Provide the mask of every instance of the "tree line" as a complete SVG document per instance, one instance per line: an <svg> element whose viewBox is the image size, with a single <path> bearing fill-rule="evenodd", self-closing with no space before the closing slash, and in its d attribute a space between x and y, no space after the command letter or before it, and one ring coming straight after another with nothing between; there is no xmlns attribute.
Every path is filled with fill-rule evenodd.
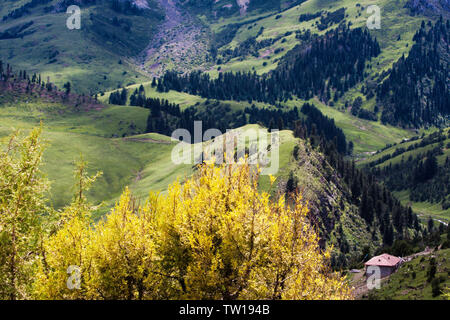
<svg viewBox="0 0 450 320"><path fill-rule="evenodd" d="M428 135L427 136L423 135L421 141L416 143L411 144L407 147L400 147L396 148L393 152L385 155L375 160L370 161L366 166L372 168L387 161L405 153L411 151L428 146L434 144L439 143L443 143L446 139L450 139L450 132L446 135L444 131L441 130ZM417 136L408 140L404 140L403 142L399 144L400 146L406 142L417 141L421 137ZM387 145L386 147L380 150L377 154L388 149L394 145Z"/></svg>
<svg viewBox="0 0 450 320"><path fill-rule="evenodd" d="M391 190L396 191L408 190L410 201L421 202L440 203L443 210L450 208L449 188L450 184L450 160L447 155L443 164L439 165L437 157L443 155L443 146L441 145L425 152L418 153L415 157L411 155L406 159L402 158L398 163L392 164L392 162L383 167L374 167L370 171Z"/></svg>
<svg viewBox="0 0 450 320"><path fill-rule="evenodd" d="M180 75L169 70L159 81L157 89L162 92L173 90L185 92L211 99L266 102L273 104L287 99L294 95L302 99L308 100L316 95L326 102L332 99L336 99L364 78L365 62L381 53L378 42L372 38L369 32L360 28L352 29L344 24L334 30L329 31L323 36L314 36L311 41L299 45L285 56L277 69L270 73L262 76L250 72L220 73L217 79L211 79L209 75L201 72L195 72L185 75Z"/></svg>
<svg viewBox="0 0 450 320"><path fill-rule="evenodd" d="M273 108L259 108L255 104L242 110L233 111L227 103L215 100L208 100L202 104L198 104L181 110L180 106L164 99L154 98L147 98L143 85L133 91L130 97L130 105L143 107L151 110L147 119L146 132L154 132L170 136L174 130L181 128L186 129L194 136L194 121L203 121L203 130L215 128L223 132L249 124L259 124L271 130L276 129L280 130L289 129L293 130L296 126L298 121L302 122L305 129L301 136L307 137L318 134L323 136L330 141L334 141L339 153L346 154L351 152L353 144L347 141L345 135L342 130L336 126L334 120L323 115L313 104L305 103L299 110L296 106L286 110L283 106L278 104ZM128 102L128 90L123 88L112 93L109 98L110 103L124 105ZM158 86L154 78L152 86ZM303 114L306 118L302 119Z"/></svg>
<svg viewBox="0 0 450 320"><path fill-rule="evenodd" d="M0 91L3 93L14 93L31 98L37 98L48 102L55 103L57 102L72 106L77 110L83 107L88 108L103 106L97 99L97 94L93 97L82 94L80 95L73 92L71 82L66 82L61 89L59 88L51 82L49 77L44 80L39 73L30 73L26 70L15 71L9 63L5 64L0 59Z"/></svg>
<svg viewBox="0 0 450 320"><path fill-rule="evenodd" d="M421 141L411 144L407 147L396 148L394 152L386 155L376 160L370 162L363 168L373 174L378 180L383 182L390 190L397 191L408 190L410 201L421 202L440 203L443 210L450 208L449 188L450 182L450 161L447 156L443 162L439 165L438 157L442 157L445 149L450 147L450 143L446 144L446 140L450 138L450 133L440 130L426 136L422 137ZM415 152L406 157L402 154L426 147L425 151ZM391 162L384 164L385 162L401 156L400 160L396 163ZM418 140L417 136L414 140Z"/></svg>
<svg viewBox="0 0 450 320"><path fill-rule="evenodd" d="M418 127L430 125L445 126L449 124L450 104L450 87L448 77L450 65L450 20L445 20L441 17L434 25L422 23L420 28L413 38L415 42L410 51L408 57L402 56L390 71L387 79L377 87L377 103L383 106L381 120L386 123L408 127Z"/></svg>
<svg viewBox="0 0 450 320"><path fill-rule="evenodd" d="M2 20L5 21L9 19L17 19L23 16L24 15L29 13L29 10L34 8L40 5L47 4L53 0L30 0L32 1L28 2L21 6L13 10L7 14L3 16Z"/></svg>
<svg viewBox="0 0 450 320"><path fill-rule="evenodd" d="M348 199L350 203L358 208L359 215L365 220L367 227L372 233L373 240L380 240L383 245L392 245L394 240L408 238L408 230L415 230L417 234L421 232L421 227L417 215L413 213L412 208L403 206L393 195L388 187L379 183L374 175L357 168L353 161L346 160L343 154L339 152L336 146L335 141L327 139L317 130L315 135L310 135L308 140L313 148L318 148L323 154L328 164L332 166L346 187L343 190L348 193ZM305 139L304 133L305 129L300 121L294 131L294 136ZM340 248L343 253L348 252L348 248L343 241ZM342 257L340 263L345 265L345 261Z"/></svg>

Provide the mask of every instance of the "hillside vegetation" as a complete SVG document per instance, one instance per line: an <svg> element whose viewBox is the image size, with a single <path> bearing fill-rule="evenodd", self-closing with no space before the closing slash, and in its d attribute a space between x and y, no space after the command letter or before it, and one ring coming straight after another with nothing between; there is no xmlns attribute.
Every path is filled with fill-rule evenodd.
<svg viewBox="0 0 450 320"><path fill-rule="evenodd" d="M166 190L168 184L178 177L184 177L190 174L191 166L175 166L169 161L174 144L166 137L155 134L131 136L134 134L143 133L145 128L145 121L148 111L141 108L130 108L126 118L121 107L111 107L84 113L72 112L58 105L22 102L18 104L1 106L0 132L4 139L14 128L29 130L43 120L44 130L43 138L48 142L44 158L44 170L52 183L51 198L55 207L59 208L67 204L71 198L72 172L74 168L74 161L83 157L89 164L90 172L103 171L103 175L89 194L89 198L95 203L105 202L105 206L112 206L127 184L140 196L145 196L148 190ZM139 188L141 183L151 187L143 189ZM121 136L126 134L127 138ZM103 212L108 209L104 207Z"/></svg>
<svg viewBox="0 0 450 320"><path fill-rule="evenodd" d="M238 165L216 167L213 162L200 166L197 175L181 185L178 181L171 185L167 195L150 193L145 204L139 205L127 188L112 211L96 225L92 225L93 207L84 194L101 174L90 175L86 173L86 163L80 160L74 173L75 187L71 204L56 212L45 204L45 191L49 187L39 168L43 150L40 135L42 129L33 129L27 138L15 133L9 137L6 149L1 151L0 173L3 184L1 191L0 242L0 299L146 300L161 299L300 299L352 299L352 290L339 274L330 272L328 267L329 251L320 250L317 235L308 220L308 208L298 198L294 207L286 206L283 196L275 201L270 200L268 194L257 192L257 172L243 158ZM67 265L84 271L79 283L67 281Z"/></svg>
<svg viewBox="0 0 450 320"><path fill-rule="evenodd" d="M361 163L391 190L396 192L400 199L406 204L410 204L416 210L422 214L424 218L430 215L446 221L450 219L449 193L448 186L450 185L449 174L450 137L448 128L445 130L437 131L428 135L417 136L409 140L405 140L400 143L393 146L388 146L372 157L370 161L365 161Z"/></svg>
<svg viewBox="0 0 450 320"><path fill-rule="evenodd" d="M398 272L392 275L382 286L380 290L372 290L369 295L369 299L398 300L445 300L444 293L449 291L450 285L450 280L448 266L448 261L450 258L450 249L436 251L427 256L418 256L401 266Z"/></svg>
<svg viewBox="0 0 450 320"><path fill-rule="evenodd" d="M1 197L0 238L0 298L81 299L293 299L353 298L353 294L337 273L329 272L360 268L368 256L385 252L403 256L444 244L442 250L404 265L373 298L441 299L447 283L448 242L440 238L450 218L450 81L449 64L450 8L439 0L360 0L242 0L19 0L0 0L0 151ZM279 170L272 175L260 175L244 161L241 166L213 165L211 160L220 157L252 159L279 154ZM68 291L66 287L67 264L88 267L81 291ZM66 8L73 3L81 7L81 29L68 30ZM381 29L367 28L368 6L376 4L381 10ZM177 145L202 150L180 165L173 161ZM247 133L257 130L281 139L257 149L260 137L247 139ZM233 153L223 148L223 138L233 138ZM22 167L35 178L26 179L14 172ZM245 148L238 156L236 139L244 137ZM204 134L212 128L215 132L204 141Z"/></svg>
<svg viewBox="0 0 450 320"><path fill-rule="evenodd" d="M74 88L80 93L93 94L102 90L115 88L126 84L142 82L146 79L130 60L145 48L164 16L154 1L150 1L148 8L141 9L132 5L130 0L122 1L118 6L113 4L119 1L96 0L98 1L34 0L35 5L28 9L20 9L28 1L10 1L0 0L1 14L8 17L0 21L0 60L7 60L17 68L25 69L32 73L39 72L46 82L48 76L58 87L68 81L72 82ZM70 15L65 13L69 3L77 3L81 8L81 29L70 30L66 26L66 21ZM7 16L15 10L24 10L21 15Z"/></svg>
<svg viewBox="0 0 450 320"><path fill-rule="evenodd" d="M60 90L49 83L45 84L35 76L27 76L21 71L22 78L8 66L8 72L3 72L0 81L1 96L0 101L0 134L2 140L15 129L29 130L43 123L44 137L47 143L46 151L44 155L44 169L52 184L50 197L55 207L60 208L68 204L71 198L72 172L74 168L74 161L82 157L89 162L90 171L103 171L103 175L98 181L96 187L89 192L90 199L97 204L105 201L105 207L101 212L105 212L115 201L125 186L129 186L140 196L146 196L148 191L141 190L139 186L142 179L151 186L150 190L166 190L168 184L179 176L183 178L191 172L191 166L175 166L169 160L174 145L169 138L155 133L145 134L147 117L149 112L146 108L134 107L106 106L91 98L69 93L68 89Z"/></svg>

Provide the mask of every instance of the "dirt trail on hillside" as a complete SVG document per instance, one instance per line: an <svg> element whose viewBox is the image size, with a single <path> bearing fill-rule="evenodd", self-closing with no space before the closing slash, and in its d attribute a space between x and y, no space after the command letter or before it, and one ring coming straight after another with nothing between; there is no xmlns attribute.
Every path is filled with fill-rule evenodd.
<svg viewBox="0 0 450 320"><path fill-rule="evenodd" d="M164 23L160 26L158 31L147 47L137 58L137 63L141 69L150 75L158 77L166 71L171 69L183 72L186 72L199 67L205 62L208 51L208 39L207 30L191 16L188 12L184 11L177 6L177 0L157 0L160 6L164 9L166 16Z"/></svg>

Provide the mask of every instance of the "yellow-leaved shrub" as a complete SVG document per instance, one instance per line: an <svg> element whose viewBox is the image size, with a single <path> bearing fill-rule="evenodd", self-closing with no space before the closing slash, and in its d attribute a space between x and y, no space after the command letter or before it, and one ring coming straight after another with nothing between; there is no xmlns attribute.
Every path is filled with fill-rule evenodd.
<svg viewBox="0 0 450 320"><path fill-rule="evenodd" d="M33 284L33 293L35 298L42 299L84 299L89 297L89 286L81 284L89 282L92 269L90 247L93 243L95 233L93 229L91 218L91 214L94 209L87 201L84 193L89 190L91 185L101 173L99 173L93 177L89 177L86 172L87 163L81 159L77 164L74 173L76 190L74 192L74 197L73 202L60 213L57 222L53 223L47 236L43 241L41 257L35 275L35 280ZM80 289L72 289L69 283L74 284L70 276L76 276L69 268L77 267L80 272Z"/></svg>
<svg viewBox="0 0 450 320"><path fill-rule="evenodd" d="M0 147L0 300L7 299L13 300L30 298L29 294L36 262L36 257L40 250L42 237L45 227L43 223L44 213L50 209L45 205L46 200L44 196L48 189L48 182L39 170L44 148L41 137L42 127L32 130L26 137L16 130Z"/></svg>
<svg viewBox="0 0 450 320"><path fill-rule="evenodd" d="M127 188L112 212L95 226L84 214L72 215L56 233L48 237L44 245L44 257L41 261L34 286L36 298L55 299L347 299L352 298L352 292L344 280L328 270L329 251L321 251L318 237L308 218L308 210L299 196L293 207L287 205L283 197L273 203L267 193L258 193L257 172L243 160L240 164L216 167L212 163L201 166L195 176L182 184L177 182L169 187L167 195L151 193L145 204L138 206ZM67 289L67 268L71 265L79 266L81 271L81 285L79 289Z"/></svg>

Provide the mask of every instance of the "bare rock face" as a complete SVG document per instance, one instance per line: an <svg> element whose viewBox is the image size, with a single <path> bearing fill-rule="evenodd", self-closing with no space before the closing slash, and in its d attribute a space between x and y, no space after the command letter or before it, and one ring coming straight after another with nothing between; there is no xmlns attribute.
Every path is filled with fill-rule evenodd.
<svg viewBox="0 0 450 320"><path fill-rule="evenodd" d="M410 0L406 3L405 8L409 8L411 15L441 15L445 17L450 17L450 0Z"/></svg>

